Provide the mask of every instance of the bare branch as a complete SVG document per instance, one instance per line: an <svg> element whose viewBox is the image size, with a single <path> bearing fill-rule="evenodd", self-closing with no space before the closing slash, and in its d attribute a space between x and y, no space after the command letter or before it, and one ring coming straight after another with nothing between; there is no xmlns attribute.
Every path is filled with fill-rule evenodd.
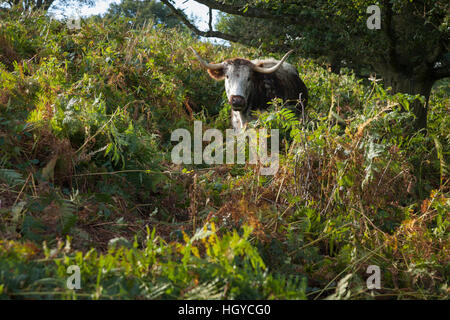
<svg viewBox="0 0 450 320"><path fill-rule="evenodd" d="M209 30L211 31L213 30L212 23L212 10L213 9L209 8Z"/></svg>
<svg viewBox="0 0 450 320"><path fill-rule="evenodd" d="M202 31L197 28L186 16L183 11L176 8L171 4L169 0L161 0L186 26L196 34L203 37L215 37L230 41L244 44L248 44L249 42L248 40L240 37L237 37L233 35L224 33L217 31L212 30L212 16L210 12L210 19L209 23L210 31Z"/></svg>

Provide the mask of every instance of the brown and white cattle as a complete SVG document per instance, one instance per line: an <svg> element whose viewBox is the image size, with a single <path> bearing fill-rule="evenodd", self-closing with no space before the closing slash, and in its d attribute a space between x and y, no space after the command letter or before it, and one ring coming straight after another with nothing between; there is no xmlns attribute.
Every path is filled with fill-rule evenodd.
<svg viewBox="0 0 450 320"><path fill-rule="evenodd" d="M232 108L231 122L234 129L238 132L242 130L251 118L252 111L257 110L264 110L268 108L268 102L275 98L280 98L295 106L297 111L301 112L302 108L306 107L308 96L308 92L307 88L301 79L296 68L285 61L292 52L292 50L287 53L281 60L268 59L262 60L251 60L240 58L236 58L228 59L220 63L209 63L203 60L201 56L192 48L191 48L199 61L207 70L210 76L216 80L225 80L225 88L228 100Z"/></svg>

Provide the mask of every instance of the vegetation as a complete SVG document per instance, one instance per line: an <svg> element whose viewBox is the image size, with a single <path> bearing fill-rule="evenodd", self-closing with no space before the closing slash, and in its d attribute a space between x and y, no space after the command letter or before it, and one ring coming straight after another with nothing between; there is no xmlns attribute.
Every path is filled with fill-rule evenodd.
<svg viewBox="0 0 450 320"><path fill-rule="evenodd" d="M262 57L263 51L239 46L222 47L198 41L186 31L149 24L136 30L125 17L109 21L85 20L77 31L38 12L22 14L13 10L0 15L0 298L119 299L449 299L450 203L448 165L450 150L450 96L448 79L436 83L430 95L428 129L410 135L403 129L415 119L409 107L419 97L402 93L391 95L378 80L360 80L346 67L338 75L310 60L291 56L309 90L309 107L301 122L281 102L275 99L269 113L260 114L252 127L280 128L282 140L279 171L273 176L261 176L257 165L174 165L169 157L173 146L169 135L177 128L193 129L193 120L201 120L204 128L229 129L230 106L223 101L223 85L210 79L187 48L191 46L210 61L220 61L231 56ZM382 289L369 290L366 285L368 265L380 266ZM68 266L78 265L81 272L81 290L67 289Z"/></svg>
<svg viewBox="0 0 450 320"><path fill-rule="evenodd" d="M124 17L133 19L135 27L141 27L147 22L151 21L155 24L162 24L171 28L178 27L182 27L183 25L179 19L172 13L170 9L165 6L161 2L154 0L124 0L119 3L111 3L105 16L108 20L115 17Z"/></svg>

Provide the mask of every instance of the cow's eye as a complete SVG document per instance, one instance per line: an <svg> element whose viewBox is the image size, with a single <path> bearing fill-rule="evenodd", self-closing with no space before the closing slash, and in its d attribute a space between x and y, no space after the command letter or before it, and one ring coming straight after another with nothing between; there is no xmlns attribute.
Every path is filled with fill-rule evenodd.
<svg viewBox="0 0 450 320"><path fill-rule="evenodd" d="M226 75L226 79L229 79L229 77L230 76Z"/></svg>

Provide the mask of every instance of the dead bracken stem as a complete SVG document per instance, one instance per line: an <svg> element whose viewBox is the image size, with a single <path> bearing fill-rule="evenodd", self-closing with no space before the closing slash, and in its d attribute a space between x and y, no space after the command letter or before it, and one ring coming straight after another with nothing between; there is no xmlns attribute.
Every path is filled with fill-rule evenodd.
<svg viewBox="0 0 450 320"><path fill-rule="evenodd" d="M197 174L194 174L193 179L193 184L191 185L190 198L191 200L190 205L190 209L189 209L192 220L193 229L195 232L196 228L197 208L198 207L197 200Z"/></svg>

